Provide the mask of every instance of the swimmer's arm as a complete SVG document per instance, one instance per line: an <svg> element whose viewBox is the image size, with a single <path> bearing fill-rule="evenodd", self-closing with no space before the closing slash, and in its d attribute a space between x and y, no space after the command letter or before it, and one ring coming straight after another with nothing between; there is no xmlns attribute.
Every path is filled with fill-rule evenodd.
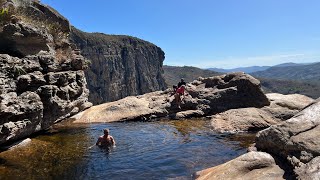
<svg viewBox="0 0 320 180"><path fill-rule="evenodd" d="M116 144L116 143L113 137L111 135L111 138L113 146L117 145Z"/></svg>
<svg viewBox="0 0 320 180"><path fill-rule="evenodd" d="M99 137L96 143L96 145L99 145L97 146L101 145L101 142L102 138L100 137Z"/></svg>

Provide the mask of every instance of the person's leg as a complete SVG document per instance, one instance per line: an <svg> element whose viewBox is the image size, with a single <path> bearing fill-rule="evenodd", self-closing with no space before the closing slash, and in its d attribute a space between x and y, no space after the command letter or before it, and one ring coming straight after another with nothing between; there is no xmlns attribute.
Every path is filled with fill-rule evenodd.
<svg viewBox="0 0 320 180"><path fill-rule="evenodd" d="M176 93L176 101L178 108L182 108L180 107L181 101L181 97L180 93Z"/></svg>

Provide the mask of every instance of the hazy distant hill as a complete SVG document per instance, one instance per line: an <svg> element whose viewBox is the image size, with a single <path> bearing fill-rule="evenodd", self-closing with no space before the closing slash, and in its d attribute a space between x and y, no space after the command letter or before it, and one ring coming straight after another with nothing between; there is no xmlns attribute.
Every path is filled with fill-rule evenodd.
<svg viewBox="0 0 320 180"><path fill-rule="evenodd" d="M217 72L237 72L241 71L247 73L252 73L260 71L264 71L272 67L284 67L299 66L308 65L313 63L294 63L290 62L288 63L284 63L273 66L258 66L242 67L230 69L214 68L208 68L208 70L211 70Z"/></svg>
<svg viewBox="0 0 320 180"><path fill-rule="evenodd" d="M306 95L313 98L317 98L320 97L320 82L299 81L289 80L281 80L265 78L258 78L261 82L262 87L266 93L274 92L275 93L288 94L292 94L296 93ZM170 87L180 81L180 78L184 78L188 82L198 78L199 76L206 77L220 75L221 73L205 70L193 67L187 66L182 67L168 66L164 66L164 76L165 80L169 87Z"/></svg>
<svg viewBox="0 0 320 180"><path fill-rule="evenodd" d="M264 71L262 71L251 73L253 76L267 78L277 79L294 80L300 80L319 81L320 79L320 63L313 63L313 64L294 66L276 67L272 67Z"/></svg>
<svg viewBox="0 0 320 180"><path fill-rule="evenodd" d="M282 67L297 66L301 66L311 64L313 63L294 63L290 62L288 63L284 63L273 66L274 67Z"/></svg>
<svg viewBox="0 0 320 180"><path fill-rule="evenodd" d="M163 66L164 72L164 76L166 83L169 86L167 87L171 87L179 82L181 78L184 78L186 82L190 82L196 79L201 76L202 77L206 77L215 76L221 74L213 71L208 70L204 70L199 68L188 66L179 67L177 66Z"/></svg>
<svg viewBox="0 0 320 180"><path fill-rule="evenodd" d="M241 67L232 69L228 69L214 68L208 68L208 70L210 70L218 72L238 72L242 71L240 72L250 73L258 71L262 71L267 69L271 67L272 66L253 66L249 67Z"/></svg>

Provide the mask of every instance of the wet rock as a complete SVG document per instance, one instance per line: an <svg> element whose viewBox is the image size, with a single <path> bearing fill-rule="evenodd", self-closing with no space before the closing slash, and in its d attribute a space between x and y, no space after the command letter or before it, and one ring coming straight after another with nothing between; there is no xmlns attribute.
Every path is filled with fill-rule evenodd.
<svg viewBox="0 0 320 180"><path fill-rule="evenodd" d="M283 179L284 171L280 167L276 165L274 158L270 155L266 153L262 152L249 152L235 159L218 166L203 170L199 171L195 174L197 180L225 179L227 180L240 179L254 179L258 180L266 179L264 180L271 179Z"/></svg>
<svg viewBox="0 0 320 180"><path fill-rule="evenodd" d="M171 114L172 118L177 119L181 119L193 117L202 117L204 114L204 112L200 110L186 110L188 111L177 112L177 113L172 115Z"/></svg>

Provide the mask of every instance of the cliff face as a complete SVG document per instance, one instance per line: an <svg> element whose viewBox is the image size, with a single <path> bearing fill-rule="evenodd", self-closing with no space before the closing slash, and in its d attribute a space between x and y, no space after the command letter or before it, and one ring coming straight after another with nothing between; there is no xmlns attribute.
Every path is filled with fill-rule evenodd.
<svg viewBox="0 0 320 180"><path fill-rule="evenodd" d="M0 144L13 141L30 135L35 132L46 129L54 123L74 114L90 106L88 99L89 90L86 87L86 79L83 71L86 66L84 57L76 50L72 46L68 39L68 35L70 32L69 22L54 10L35 1L23 0L25 1L1 1L0 7L9 10L0 16L1 20L0 27L0 132Z"/></svg>
<svg viewBox="0 0 320 180"><path fill-rule="evenodd" d="M89 100L95 104L100 104L109 101L113 101L132 95L137 95L158 90L164 90L166 87L163 75L162 65L165 57L164 52L158 47L148 42L132 37L127 36L107 35L99 33L85 33L72 27L71 35L71 39L81 51L82 55L91 61L89 69L85 72L90 92Z"/></svg>

